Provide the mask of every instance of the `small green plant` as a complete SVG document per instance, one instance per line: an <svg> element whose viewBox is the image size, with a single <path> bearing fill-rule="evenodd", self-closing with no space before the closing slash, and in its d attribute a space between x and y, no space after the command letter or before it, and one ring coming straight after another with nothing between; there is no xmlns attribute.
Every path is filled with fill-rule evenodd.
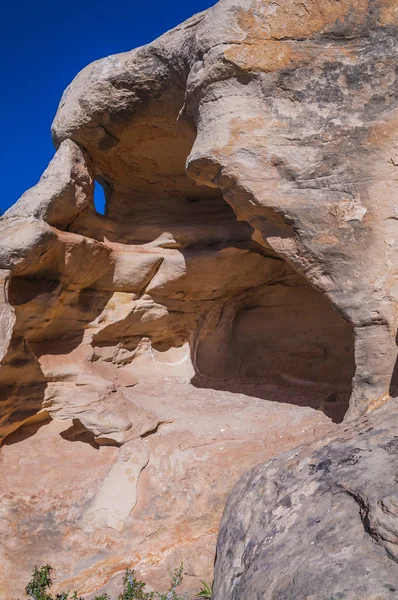
<svg viewBox="0 0 398 600"><path fill-rule="evenodd" d="M28 584L25 589L26 595L30 597L34 600L53 600L51 594L47 591L52 585L52 581L51 577L52 567L49 565L45 565L38 569L36 565L32 574L32 579Z"/></svg>
<svg viewBox="0 0 398 600"><path fill-rule="evenodd" d="M200 598L206 600L211 600L212 596L212 587L205 581L207 580L202 580L201 582L202 586L199 592L196 596L196 598Z"/></svg>
<svg viewBox="0 0 398 600"><path fill-rule="evenodd" d="M183 563L174 572L170 574L171 580L169 590L164 593L153 591L149 592L145 590L146 584L136 578L134 570L127 569L124 576L123 583L123 591L119 596L118 600L186 600L186 596L179 596L176 591L183 581ZM52 568L50 565L45 565L39 568L35 567L32 574L32 578L25 589L26 595L33 600L83 600L78 595L76 591L72 592L62 592L53 597L49 591L53 583L51 578ZM111 600L107 593L95 597L95 600Z"/></svg>
<svg viewBox="0 0 398 600"><path fill-rule="evenodd" d="M183 596L178 596L176 592L176 588L182 584L183 578L183 564L181 563L180 567L176 569L171 575L171 584L169 589L166 594L157 594L159 599L160 600L184 600Z"/></svg>
<svg viewBox="0 0 398 600"><path fill-rule="evenodd" d="M123 591L118 600L151 600L155 599L162 600L185 600L183 596L177 596L176 589L181 585L183 578L183 565L181 564L179 568L174 571L171 575L171 582L169 590L165 593L153 592L146 592L145 590L146 584L136 579L134 572L134 570L127 569L123 581ZM100 600L98 597L94 600Z"/></svg>
<svg viewBox="0 0 398 600"><path fill-rule="evenodd" d="M134 574L134 570L127 569L124 576L123 585L123 592L119 595L119 600L149 600L153 598L153 594L144 591L145 583L141 582L136 579Z"/></svg>
<svg viewBox="0 0 398 600"><path fill-rule="evenodd" d="M50 565L45 565L39 568L35 567L33 572L31 581L28 584L25 589L26 595L34 600L54 600L53 597L49 591L53 582L51 576L53 570ZM76 590L70 597L70 592L63 592L56 594L55 599L56 600L82 600L82 598L78 597ZM108 596L106 595L96 597L96 600L110 600Z"/></svg>

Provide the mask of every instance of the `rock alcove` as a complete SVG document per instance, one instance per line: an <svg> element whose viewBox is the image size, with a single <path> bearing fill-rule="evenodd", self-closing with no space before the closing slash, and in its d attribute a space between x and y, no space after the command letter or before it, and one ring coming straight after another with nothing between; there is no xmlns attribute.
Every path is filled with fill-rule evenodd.
<svg viewBox="0 0 398 600"><path fill-rule="evenodd" d="M353 8L351 2L306 3L273 3L224 0L145 47L98 61L84 69L65 91L52 128L56 154L42 178L1 218L0 405L1 466L9 475L2 488L3 509L14 516L0 524L0 576L11 599L19 592L21 579L37 562L47 563L49 538L59 584L85 593L112 585L126 565L144 570L153 584L183 560L187 567L188 584L197 591L198 580L211 576L219 518L232 482L256 464L318 436L343 418L352 419L388 401L397 353L396 131L397 121L395 14L383 0ZM95 210L94 181L104 189L106 210ZM20 541L34 538L34 554Z"/></svg>

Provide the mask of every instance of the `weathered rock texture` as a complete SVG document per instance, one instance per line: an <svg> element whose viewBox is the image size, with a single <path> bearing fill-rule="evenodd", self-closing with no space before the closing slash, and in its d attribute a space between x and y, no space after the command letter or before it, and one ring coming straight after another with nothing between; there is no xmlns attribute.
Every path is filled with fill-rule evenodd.
<svg viewBox="0 0 398 600"><path fill-rule="evenodd" d="M398 593L398 399L371 415L350 425L334 435L298 450L293 450L254 469L243 477L234 488L226 506L218 542L214 600L301 600L305 599L328 600L332 598L350 600L362 598L369 600L396 598Z"/></svg>
<svg viewBox="0 0 398 600"><path fill-rule="evenodd" d="M178 411L179 428L197 441L215 432L198 433L188 398L195 398L205 420L217 397L235 414L230 392L240 393L258 413L255 430L249 427L239 443L268 440L269 401L294 403L297 408L278 409L293 446L301 436L301 419L311 428L329 426L323 412L335 421L355 417L388 400L395 388L397 280L398 109L397 104L397 13L394 1L380 0L314 2L242 0L221 0L214 8L196 16L148 46L98 61L84 69L66 90L52 128L57 153L42 177L0 220L1 321L0 326L0 437L8 444L21 427L36 427L50 418L73 425L67 436L99 445L109 473L100 491L97 475L84 502L92 502L96 532L134 528L134 506L153 505L153 496L133 492L121 509L113 510L114 487L127 485L121 464L132 460L134 482L152 466L166 478L174 441L163 450L167 460L157 464L148 441L162 436L162 427ZM104 548L88 559L90 544L78 541L84 555L72 574L72 552L60 576L84 579L89 569L110 573ZM219 508L234 478L221 460L215 477L223 481L216 495ZM103 186L107 197L106 215L97 214L93 200L94 181ZM265 458L255 450L237 461L242 470ZM197 539L215 526L217 510L209 509L212 517L190 537ZM71 520L80 532L89 518L84 510ZM159 557L167 557L154 530L149 527ZM71 449L66 445L53 469L60 469ZM41 541L60 521L56 514L53 524L43 525ZM181 473L195 488L188 460ZM211 486L205 487L205 506L211 505ZM174 515L171 540L182 522ZM45 435L55 424L42 426L35 436ZM140 542L125 539L134 553ZM165 506L147 522L158 522ZM57 542L65 558L63 532ZM193 466L198 458L196 449L190 454ZM148 385L157 402L148 401Z"/></svg>
<svg viewBox="0 0 398 600"><path fill-rule="evenodd" d="M164 382L138 384L126 399L152 413L160 422L158 429L125 443L121 448L107 446L97 447L89 433L75 420L32 423L7 437L0 453L0 469L6 476L1 481L0 528L0 596L8 600L23 596L23 589L35 564L52 563L59 589L77 588L82 595L104 587L116 598L121 574L126 567L134 567L153 585L168 587L168 571L185 562L185 590L197 593L202 578L212 579L218 527L227 496L233 484L246 470L268 458L322 434L329 426L325 417L308 408L301 408L240 394L196 388L181 380L171 378Z"/></svg>

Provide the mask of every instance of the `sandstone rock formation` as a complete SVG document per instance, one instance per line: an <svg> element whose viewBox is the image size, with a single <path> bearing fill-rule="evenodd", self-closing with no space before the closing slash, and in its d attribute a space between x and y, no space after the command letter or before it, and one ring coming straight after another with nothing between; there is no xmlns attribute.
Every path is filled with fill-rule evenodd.
<svg viewBox="0 0 398 600"><path fill-rule="evenodd" d="M112 600L117 597L121 576L126 567L133 567L151 584L160 589L168 582L168 572L184 562L184 591L190 591L192 598L199 589L201 579L212 580L218 527L227 496L234 482L246 471L263 460L323 434L330 427L323 413L240 394L196 388L178 377L164 381L138 384L128 398L138 406L153 412L162 423L157 430L125 443L120 449L114 446L97 446L88 432L75 420L55 420L29 424L8 436L0 452L0 469L5 474L0 484L0 598L8 600L23 596L24 587L35 564L52 563L58 590L76 588L83 594L102 589L110 592Z"/></svg>
<svg viewBox="0 0 398 600"><path fill-rule="evenodd" d="M150 537L159 563L172 553L164 538L175 540L173 550L205 539L207 568L210 569L216 522L234 476L264 459L263 442L272 453L317 434L345 417L354 418L387 401L397 388L396 347L398 283L397 260L397 10L392 0L324 1L221 0L210 10L199 14L147 46L95 62L80 73L64 93L52 129L57 152L41 179L0 220L0 278L0 437L5 471L25 446L34 457L52 431L66 439L49 474L83 452L98 465L67 499L64 493L59 513L52 502L56 490L47 478L48 500L55 512L51 522L34 529L43 559L49 531L58 528L59 577L93 589L95 573L103 583L126 564L146 562ZM194 480L208 477L200 448L202 438L216 452L220 440L211 421L220 418L219 431L232 426L228 413L238 419L245 398L250 418L232 444L249 444L233 474L224 460L217 461L214 483L203 483L205 493L194 533L180 514L165 518L166 504L161 504L133 535L137 512L155 504L170 477L176 494L177 471L200 498ZM5 578L14 581L9 558L18 545L18 520L3 530ZM1 484L13 512L20 514L13 503L30 496L31 480L13 487ZM105 216L95 212L94 186L103 185L107 200ZM69 526L76 532L80 563L74 567L73 545ZM268 421L280 430L279 443L269 443ZM43 523L43 509L29 503L33 522ZM174 454L182 443L190 458L181 462ZM136 482L147 476L141 495ZM37 429L34 438L18 441ZM113 506L115 493L121 505Z"/></svg>
<svg viewBox="0 0 398 600"><path fill-rule="evenodd" d="M226 506L218 543L214 600L252 600L256 598L296 600L315 598L319 600L364 598L368 600L396 598L398 593L398 481L398 399L358 422L354 422L338 433L298 450L288 452L247 473L235 487Z"/></svg>

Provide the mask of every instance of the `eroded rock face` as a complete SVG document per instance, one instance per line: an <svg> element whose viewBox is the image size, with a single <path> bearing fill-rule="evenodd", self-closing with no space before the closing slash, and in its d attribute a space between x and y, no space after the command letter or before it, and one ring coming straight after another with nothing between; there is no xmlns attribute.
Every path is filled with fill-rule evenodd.
<svg viewBox="0 0 398 600"><path fill-rule="evenodd" d="M398 399L367 417L350 425L338 433L298 450L294 450L270 461L246 474L234 488L226 506L218 541L214 600L288 599L322 599L339 598L350 600L355 598L380 599L395 598L398 591L398 496L397 492L398 446Z"/></svg>
<svg viewBox="0 0 398 600"><path fill-rule="evenodd" d="M155 443L170 419L188 439L193 472L187 459L180 471L189 490L206 469L195 449L201 436L214 440L211 428L198 435L195 423L186 417L191 400L201 406L199 421L214 409L214 398L228 399L219 430L235 410L230 394L240 394L255 406L257 425L235 439L238 445L269 437L262 424L270 418L272 402L278 407L285 428L278 438L294 446L301 438L301 420L305 420L307 440L343 417L356 417L387 401L396 388L397 224L397 12L388 0L314 3L222 0L212 9L196 16L148 46L97 61L82 71L64 93L52 128L57 154L40 180L0 219L0 334L0 437L4 442L3 461L12 441L41 426L29 444L52 431L68 433L54 469L60 469L70 451L71 439L95 446L104 476L93 475L84 499L71 493L70 503L88 505L68 521L81 533L90 521L90 533L134 530L137 508L154 503L154 488L141 497L135 486L153 468L153 478L167 481L175 441ZM168 511L164 503L147 519L148 529L122 542L141 556L128 564L144 563L151 553L143 541L150 538L159 564L194 540L206 539L206 568L211 569L213 546L208 541L233 478L226 461L216 459L217 492L206 491L196 531L191 535L184 519L173 513L159 536L155 524ZM129 560L121 549L122 561L115 560L115 537L106 552L88 538L79 542L82 555L65 554L67 531L57 517L42 530L58 527L59 578L78 582L88 592L101 571L103 583ZM103 185L107 201L105 215L97 214L93 203L94 183ZM255 443L255 450L245 450L240 472L265 459ZM113 508L114 488L130 498ZM45 562L45 534L38 535ZM17 497L26 495L24 485L11 493ZM177 540L172 551L163 541Z"/></svg>
<svg viewBox="0 0 398 600"><path fill-rule="evenodd" d="M136 409L157 415L158 427L123 444L120 449L114 446L97 446L91 434L75 420L48 420L24 426L6 438L0 453L0 468L7 475L1 481L0 532L0 595L7 600L20 597L35 565L49 562L54 566L57 590L75 588L82 594L100 590L108 591L114 599L120 591L121 575L126 567L133 567L151 584L160 589L167 589L169 571L184 563L185 575L184 589L193 597L200 587L200 579L212 580L217 533L226 498L233 484L245 471L263 460L322 434L330 428L330 423L323 414L309 408L268 401L254 395L196 388L183 379L168 378L154 383L139 383L126 397Z"/></svg>

